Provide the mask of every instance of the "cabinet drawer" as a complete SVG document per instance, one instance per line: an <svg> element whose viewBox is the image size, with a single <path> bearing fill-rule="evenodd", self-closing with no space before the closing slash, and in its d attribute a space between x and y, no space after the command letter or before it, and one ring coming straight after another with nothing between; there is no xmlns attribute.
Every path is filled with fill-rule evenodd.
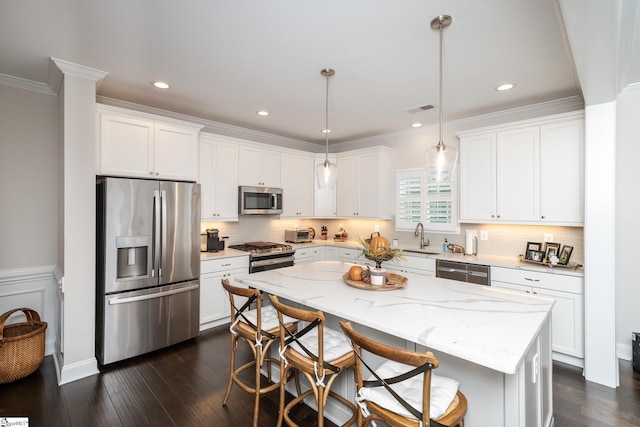
<svg viewBox="0 0 640 427"><path fill-rule="evenodd" d="M491 274L492 281L496 281L546 289L577 294L581 295L583 293L582 286L582 278L573 276L567 276L551 273L545 273L525 270L495 267L491 267Z"/></svg>
<svg viewBox="0 0 640 427"><path fill-rule="evenodd" d="M408 268L428 271L435 272L435 259L429 258L403 255L406 261L396 260L390 262L396 265L401 268Z"/></svg>
<svg viewBox="0 0 640 427"><path fill-rule="evenodd" d="M342 261L344 259L358 262L363 262L367 261L362 255L362 250L358 249L344 248L339 248L339 257Z"/></svg>
<svg viewBox="0 0 640 427"><path fill-rule="evenodd" d="M224 258L220 258L204 260L201 261L201 275L209 273L213 273L233 269L245 269L248 274L249 270L249 255L245 256L234 257Z"/></svg>

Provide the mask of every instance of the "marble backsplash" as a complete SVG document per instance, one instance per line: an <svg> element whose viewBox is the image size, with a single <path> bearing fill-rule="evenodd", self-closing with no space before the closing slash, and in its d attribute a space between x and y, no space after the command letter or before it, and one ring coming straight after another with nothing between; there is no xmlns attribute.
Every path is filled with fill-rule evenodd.
<svg viewBox="0 0 640 427"><path fill-rule="evenodd" d="M341 224L348 233L349 240L357 241L358 237L367 238L378 227L381 234L390 240L398 239L400 248L419 248L419 238L410 231L395 231L395 221L371 220L333 219L327 220L305 219L281 219L277 216L251 215L244 215L236 222L201 222L201 230L203 234L207 228L216 228L220 230L220 236L228 236L227 245L255 241L284 241L284 229L314 227L319 238L321 224L327 224L330 240ZM425 240L429 239L430 249L441 251L445 237L449 242L464 246L466 230L478 230L478 253L484 255L511 256L515 257L524 253L527 242L544 242L544 234L553 234L553 242L575 247L571 256L571 262L584 263L584 240L582 227L533 226L480 224L460 224L460 233L425 233ZM480 233L483 229L488 235L488 240L480 240Z"/></svg>

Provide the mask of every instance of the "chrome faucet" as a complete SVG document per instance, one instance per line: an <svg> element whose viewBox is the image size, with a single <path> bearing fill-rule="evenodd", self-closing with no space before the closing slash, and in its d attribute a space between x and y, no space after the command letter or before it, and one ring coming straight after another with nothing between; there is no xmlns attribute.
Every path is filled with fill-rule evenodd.
<svg viewBox="0 0 640 427"><path fill-rule="evenodd" d="M424 249L426 247L430 245L428 238L425 243L424 234L424 227L422 223L421 222L417 224L414 234L416 236L420 235L420 249Z"/></svg>

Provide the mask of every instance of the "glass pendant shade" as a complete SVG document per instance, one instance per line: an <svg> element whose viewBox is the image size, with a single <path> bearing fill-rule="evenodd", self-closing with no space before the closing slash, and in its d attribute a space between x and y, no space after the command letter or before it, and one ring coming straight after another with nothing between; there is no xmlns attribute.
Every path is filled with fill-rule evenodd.
<svg viewBox="0 0 640 427"><path fill-rule="evenodd" d="M450 180L453 176L455 171L455 167L457 162L458 152L454 147L446 146L441 141L437 145L430 148L426 151L426 163L429 181L441 182Z"/></svg>
<svg viewBox="0 0 640 427"><path fill-rule="evenodd" d="M324 163L318 164L316 167L316 176L319 189L331 189L335 188L336 178L336 165L329 162L327 158Z"/></svg>

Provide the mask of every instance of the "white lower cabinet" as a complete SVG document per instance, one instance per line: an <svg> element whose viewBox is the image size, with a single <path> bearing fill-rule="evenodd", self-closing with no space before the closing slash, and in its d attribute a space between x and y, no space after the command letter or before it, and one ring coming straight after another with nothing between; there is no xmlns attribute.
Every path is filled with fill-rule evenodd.
<svg viewBox="0 0 640 427"><path fill-rule="evenodd" d="M314 261L314 247L305 247L303 248L296 248L294 256L295 260L295 264L306 263Z"/></svg>
<svg viewBox="0 0 640 427"><path fill-rule="evenodd" d="M424 256L411 256L404 254L403 255L406 261L399 260L397 259L384 263L383 266L386 270L402 273L412 273L426 276L435 277L435 259Z"/></svg>
<svg viewBox="0 0 640 427"><path fill-rule="evenodd" d="M317 247L313 247L313 261L323 261L327 259L326 256L326 247L324 246L315 246Z"/></svg>
<svg viewBox="0 0 640 427"><path fill-rule="evenodd" d="M226 278L233 284L232 278L237 275L243 274L247 274L249 270L249 256L238 256L240 257L222 258L216 258L201 261L200 290L200 331L229 322L230 316L230 307L229 300L225 291L222 286L221 281Z"/></svg>
<svg viewBox="0 0 640 427"><path fill-rule="evenodd" d="M339 260L339 248L334 247L330 246L326 246L325 249L326 254L325 255L325 259L328 260Z"/></svg>
<svg viewBox="0 0 640 427"><path fill-rule="evenodd" d="M583 281L581 277L564 275L553 273L544 273L515 269L491 267L491 287L509 289L555 298L555 304L552 311L552 349L554 353L554 359L561 360L582 367L584 355L584 332Z"/></svg>
<svg viewBox="0 0 640 427"><path fill-rule="evenodd" d="M357 248L338 248L338 260L341 261L361 265L367 265L371 267L375 267L375 263L365 258L362 254L362 250Z"/></svg>

